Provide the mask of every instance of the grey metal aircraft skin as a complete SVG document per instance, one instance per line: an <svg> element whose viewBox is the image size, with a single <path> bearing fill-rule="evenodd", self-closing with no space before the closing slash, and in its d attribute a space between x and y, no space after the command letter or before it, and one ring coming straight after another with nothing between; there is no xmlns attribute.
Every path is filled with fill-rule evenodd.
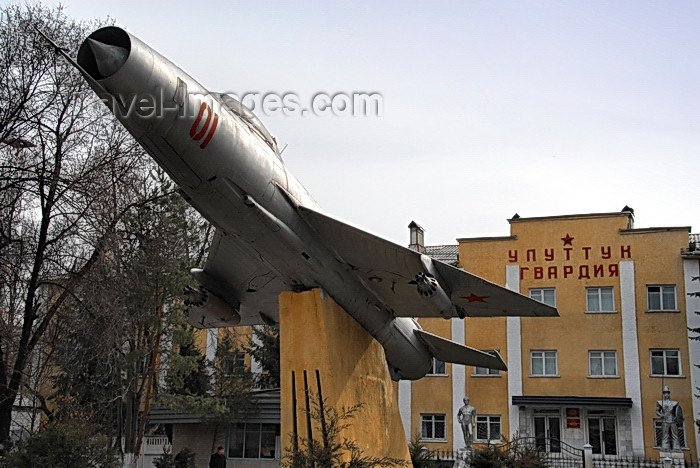
<svg viewBox="0 0 700 468"><path fill-rule="evenodd" d="M431 370L433 356L441 361L506 370L502 357L488 354L423 331L414 317L557 316L557 310L419 253L377 237L327 216L282 162L276 142L254 114L230 96L210 93L189 75L134 36L114 26L94 31L83 43L74 64L114 114L179 187L184 197L217 228L204 269L190 270L200 288L186 288L191 324L201 328L239 326L279 322L278 295L285 290L301 291L317 288L335 301L383 346L392 379L420 379Z"/></svg>

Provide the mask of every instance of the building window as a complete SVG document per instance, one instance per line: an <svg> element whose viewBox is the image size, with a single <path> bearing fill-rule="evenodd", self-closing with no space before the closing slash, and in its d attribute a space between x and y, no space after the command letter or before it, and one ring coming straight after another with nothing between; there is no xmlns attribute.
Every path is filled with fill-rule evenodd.
<svg viewBox="0 0 700 468"><path fill-rule="evenodd" d="M618 376L617 371L617 366L616 351L589 351L589 376L598 377L614 377Z"/></svg>
<svg viewBox="0 0 700 468"><path fill-rule="evenodd" d="M432 358L432 365L430 370L427 375L447 375L446 372L446 363L435 358Z"/></svg>
<svg viewBox="0 0 700 468"><path fill-rule="evenodd" d="M229 428L228 449L228 458L235 458L264 459L272 459L279 458L277 451L278 441L280 430L280 424L249 423L232 424Z"/></svg>
<svg viewBox="0 0 700 468"><path fill-rule="evenodd" d="M531 376L554 376L558 375L557 366L557 351L530 351L531 371Z"/></svg>
<svg viewBox="0 0 700 468"><path fill-rule="evenodd" d="M656 376L681 376L680 353L678 349L650 349L651 375Z"/></svg>
<svg viewBox="0 0 700 468"><path fill-rule="evenodd" d="M556 301L555 288L534 288L529 290L529 297L535 300L550 306L556 307Z"/></svg>
<svg viewBox="0 0 700 468"><path fill-rule="evenodd" d="M245 352L228 352L221 357L221 369L224 375L227 376L240 375L245 369Z"/></svg>
<svg viewBox="0 0 700 468"><path fill-rule="evenodd" d="M439 440L441 441L446 440L445 435L445 414L421 414L421 440Z"/></svg>
<svg viewBox="0 0 700 468"><path fill-rule="evenodd" d="M587 312L614 312L613 287L591 287L586 289L586 294Z"/></svg>
<svg viewBox="0 0 700 468"><path fill-rule="evenodd" d="M474 367L474 371L473 375L486 376L500 376L500 372L498 369L494 369L483 367ZM492 355L497 355L497 350L483 350Z"/></svg>
<svg viewBox="0 0 700 468"><path fill-rule="evenodd" d="M677 310L676 301L676 289L675 285L656 285L652 286L647 286L648 311L673 311Z"/></svg>
<svg viewBox="0 0 700 468"><path fill-rule="evenodd" d="M479 443L501 443L501 419L500 415L476 415L476 437L474 442Z"/></svg>

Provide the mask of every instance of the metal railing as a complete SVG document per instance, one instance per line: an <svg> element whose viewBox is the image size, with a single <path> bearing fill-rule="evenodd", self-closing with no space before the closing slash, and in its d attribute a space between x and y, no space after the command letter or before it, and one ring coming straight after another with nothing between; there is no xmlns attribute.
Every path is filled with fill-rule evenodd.
<svg viewBox="0 0 700 468"><path fill-rule="evenodd" d="M664 468L664 462L660 459L649 459L620 456L608 456L594 455L592 462L593 468ZM672 461L672 467L677 468L680 466L687 468L698 468L698 461L690 459L677 459Z"/></svg>
<svg viewBox="0 0 700 468"><path fill-rule="evenodd" d="M558 439L535 437L522 437L502 444L491 444L491 446L503 452L508 452L512 454L523 454L528 450L536 449L546 461L548 466L552 468L584 468L584 450L573 446ZM463 460L469 463L468 452L464 451L440 450L432 450L433 459L437 461L450 461Z"/></svg>
<svg viewBox="0 0 700 468"><path fill-rule="evenodd" d="M548 468L666 468L663 461L659 459L655 460L615 455L592 455L592 446L587 446L589 453L589 465L586 467L586 449L578 448L557 439L532 437L523 437L501 444L493 444L489 446L512 455L518 454L522 455L529 451L536 450L545 462ZM432 450L433 460L444 463L437 463L441 467L458 466L457 461L462 460L459 466L470 466L470 452L463 450L459 451L445 450ZM700 468L698 461L691 458L673 460L672 468Z"/></svg>

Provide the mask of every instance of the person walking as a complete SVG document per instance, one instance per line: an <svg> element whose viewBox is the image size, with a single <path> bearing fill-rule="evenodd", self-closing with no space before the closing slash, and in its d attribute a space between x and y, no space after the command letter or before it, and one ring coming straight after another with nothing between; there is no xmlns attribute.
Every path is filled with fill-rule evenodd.
<svg viewBox="0 0 700 468"><path fill-rule="evenodd" d="M209 468L226 468L226 458L224 454L224 448L221 446L219 446L216 453L213 453L210 457Z"/></svg>

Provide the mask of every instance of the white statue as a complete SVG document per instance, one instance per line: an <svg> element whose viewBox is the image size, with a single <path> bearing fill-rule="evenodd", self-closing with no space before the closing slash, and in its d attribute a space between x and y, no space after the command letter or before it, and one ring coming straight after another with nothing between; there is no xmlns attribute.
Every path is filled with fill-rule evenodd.
<svg viewBox="0 0 700 468"><path fill-rule="evenodd" d="M475 408L469 404L470 400L469 396L463 399L464 405L458 411L457 417L462 429L466 447L471 449L474 439L474 434L475 420L477 412Z"/></svg>
<svg viewBox="0 0 700 468"><path fill-rule="evenodd" d="M682 450L678 428L679 424L682 424L684 419L682 409L677 401L671 400L670 395L670 388L665 386L662 393L663 399L657 401L656 408L656 414L661 418L662 424L662 437L661 450Z"/></svg>

